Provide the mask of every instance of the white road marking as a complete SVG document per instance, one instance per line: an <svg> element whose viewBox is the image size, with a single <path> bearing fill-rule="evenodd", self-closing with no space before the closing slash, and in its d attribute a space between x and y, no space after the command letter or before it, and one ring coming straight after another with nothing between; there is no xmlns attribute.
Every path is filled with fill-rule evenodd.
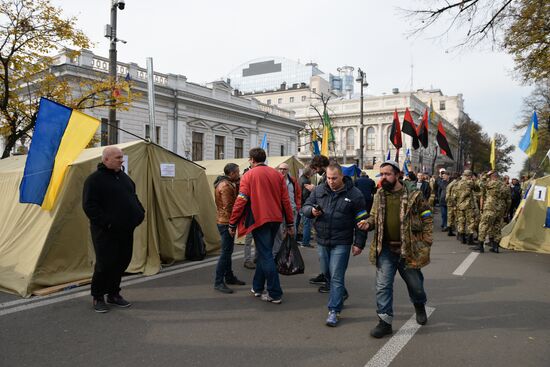
<svg viewBox="0 0 550 367"><path fill-rule="evenodd" d="M459 276L463 276L464 274L472 264L479 255L479 253L477 252L471 252L466 258L457 268L452 274L455 275Z"/></svg>
<svg viewBox="0 0 550 367"><path fill-rule="evenodd" d="M416 317L414 314L392 337L369 361L364 367L387 367L411 339L421 326L416 321ZM426 312L428 317L434 312L435 308L431 307L426 307Z"/></svg>
<svg viewBox="0 0 550 367"><path fill-rule="evenodd" d="M84 290L70 290L71 294L64 293L63 295L56 294L43 297L18 300L4 303L0 305L0 317L14 313L24 311L86 296L89 296L89 286ZM219 257L211 258L198 262L187 263L165 268L160 273L150 276L136 275L124 278L121 285L126 286L143 283L202 268L217 264ZM234 259L239 259L244 257L244 251L238 251L231 257Z"/></svg>

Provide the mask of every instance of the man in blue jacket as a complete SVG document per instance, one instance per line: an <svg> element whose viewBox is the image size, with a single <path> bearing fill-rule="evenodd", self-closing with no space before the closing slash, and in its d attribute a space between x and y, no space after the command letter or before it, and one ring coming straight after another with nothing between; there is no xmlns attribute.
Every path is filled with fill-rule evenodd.
<svg viewBox="0 0 550 367"><path fill-rule="evenodd" d="M366 233L356 227L357 223L368 216L363 195L360 190L356 188L350 178L343 175L341 166L336 163L332 163L326 169L326 182L316 187L307 200L301 212L308 218L315 218L315 227L317 234L317 242L320 261L324 264L320 267L329 269L329 277L328 282L330 289L328 304L329 313L325 325L333 327L337 325L339 316L343 306L345 291L345 277L352 245L361 249L365 247Z"/></svg>
<svg viewBox="0 0 550 367"><path fill-rule="evenodd" d="M360 176L355 182L355 186L362 192L366 202L367 213L368 212L370 213L373 203L374 194L376 193L376 185L374 181L370 179L366 172L362 171Z"/></svg>

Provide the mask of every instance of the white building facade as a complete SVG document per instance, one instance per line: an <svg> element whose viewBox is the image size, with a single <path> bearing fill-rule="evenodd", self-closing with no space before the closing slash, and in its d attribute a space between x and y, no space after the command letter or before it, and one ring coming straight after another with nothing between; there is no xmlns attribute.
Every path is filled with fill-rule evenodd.
<svg viewBox="0 0 550 367"><path fill-rule="evenodd" d="M231 87L223 81L217 81L204 86L189 82L185 76L172 74L164 74L154 72L155 92L155 121L156 143L190 160L228 159L246 157L250 148L259 146L264 134L268 137L269 156L294 155L297 151L298 132L304 128L304 123L294 119L294 112L265 104L256 100L235 96ZM119 129L107 142L108 125L108 109L100 108L91 109L84 112L101 120L103 125L98 133L103 145L114 143L122 143L134 140L138 137L146 138L152 135L149 123L149 115L147 89L147 70L134 63L117 63L118 78L130 77L132 85L132 93L141 95L134 100L127 111L117 110L117 121ZM71 80L107 78L110 61L83 49L79 56L73 59L64 54L58 56L52 72Z"/></svg>

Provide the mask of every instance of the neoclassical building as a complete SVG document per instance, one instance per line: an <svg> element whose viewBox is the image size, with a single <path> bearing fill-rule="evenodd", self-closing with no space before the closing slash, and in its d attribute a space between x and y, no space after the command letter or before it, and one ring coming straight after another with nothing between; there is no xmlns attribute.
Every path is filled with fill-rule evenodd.
<svg viewBox="0 0 550 367"><path fill-rule="evenodd" d="M248 150L252 147L258 146L266 133L268 142L268 154L272 156L293 155L297 150L298 132L305 127L304 122L295 120L293 112L252 99L236 96L231 87L224 81L216 81L203 86L188 81L186 76L154 72L155 92L155 121L156 143L180 155L192 160L226 159L246 157ZM103 122L97 134L102 145L127 142L137 139L132 134L145 138L150 136L147 87L147 70L134 63L121 63L117 64L118 78L130 77L132 84L132 93L139 93L141 97L135 100L127 111L117 111L117 124L122 130L111 129L104 123L108 122L108 108L96 108L85 111ZM75 89L81 79L100 79L108 77L109 60L86 50L81 50L79 57L71 58L68 53L59 54L51 71L64 78L75 82Z"/></svg>

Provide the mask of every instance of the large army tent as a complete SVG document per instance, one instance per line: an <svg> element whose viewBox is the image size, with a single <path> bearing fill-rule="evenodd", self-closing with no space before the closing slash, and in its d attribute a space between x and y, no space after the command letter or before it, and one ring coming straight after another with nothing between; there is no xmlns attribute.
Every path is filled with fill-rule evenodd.
<svg viewBox="0 0 550 367"><path fill-rule="evenodd" d="M511 222L503 228L502 232L503 236L499 245L505 248L520 251L529 251L550 254L550 228L544 227L549 200L550 190L550 175L531 181L531 188L525 200L523 208L518 211Z"/></svg>
<svg viewBox="0 0 550 367"><path fill-rule="evenodd" d="M27 297L38 289L91 277L94 257L88 221L82 209L82 190L84 181L96 168L101 159L102 148L85 149L68 169L53 211L44 211L39 206L19 203L19 186L22 178L26 157L21 156L0 160L0 289ZM169 264L184 259L185 245L192 216L196 218L203 230L208 251L218 248L220 240L216 225L216 208L209 190L204 168L154 144L138 141L118 145L128 158L127 171L136 184L137 193L146 210L146 219L135 231L133 257L127 271L134 273L142 272L147 275L157 273L163 264Z"/></svg>
<svg viewBox="0 0 550 367"><path fill-rule="evenodd" d="M248 158L239 158L237 159L213 160L197 161L196 163L202 166L206 169L207 180L212 193L214 192L213 184L215 180L219 175L223 175L223 169L227 163L234 163L240 166L241 175L249 165L249 161ZM295 156L277 156L271 157L271 156L267 158L267 165L274 168L275 167L282 163L287 163L289 166L289 171L292 177L298 178L300 174L300 170L302 170L304 166Z"/></svg>

